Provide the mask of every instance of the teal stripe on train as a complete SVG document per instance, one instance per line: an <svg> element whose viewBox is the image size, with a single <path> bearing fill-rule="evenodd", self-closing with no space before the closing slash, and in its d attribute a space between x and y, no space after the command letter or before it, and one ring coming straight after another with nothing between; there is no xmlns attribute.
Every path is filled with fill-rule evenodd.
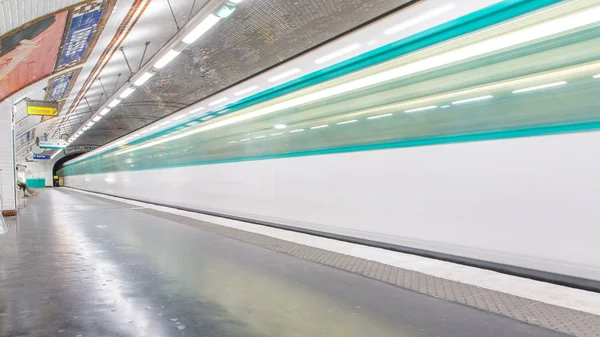
<svg viewBox="0 0 600 337"><path fill-rule="evenodd" d="M220 116L228 114L250 106L274 99L283 95L358 71L442 42L479 30L560 2L562 0L506 0L497 4L403 39L315 72L281 85L258 93L228 106L214 110L204 116L224 111ZM165 130L139 139L129 144L134 145L172 132L181 127L184 123ZM102 153L99 153L85 160L93 158ZM103 153L109 153L117 150L112 150ZM195 122L203 122L198 118ZM64 166L72 165L74 163L68 163Z"/></svg>

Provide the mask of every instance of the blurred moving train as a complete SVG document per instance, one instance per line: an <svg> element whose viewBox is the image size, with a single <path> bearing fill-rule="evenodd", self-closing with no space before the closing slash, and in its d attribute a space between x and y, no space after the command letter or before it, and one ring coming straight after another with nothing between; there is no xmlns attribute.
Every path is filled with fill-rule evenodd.
<svg viewBox="0 0 600 337"><path fill-rule="evenodd" d="M599 291L600 287L600 189L598 149L600 142L600 6L599 0L551 1L433 0L415 4L187 108L132 135L128 135L67 163L60 173L66 186L307 232L474 265Z"/></svg>

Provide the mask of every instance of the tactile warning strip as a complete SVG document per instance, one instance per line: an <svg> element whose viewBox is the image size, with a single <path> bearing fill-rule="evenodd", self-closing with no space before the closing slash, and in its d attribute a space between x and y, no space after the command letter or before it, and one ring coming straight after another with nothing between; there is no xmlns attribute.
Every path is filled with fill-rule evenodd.
<svg viewBox="0 0 600 337"><path fill-rule="evenodd" d="M535 325L575 336L586 337L595 337L600 336L600 316L562 307L552 305L433 276L360 258L342 254L241 230L152 209L139 209L138 211L172 221L192 226L204 230L302 259L322 264L397 286L442 299L459 303Z"/></svg>

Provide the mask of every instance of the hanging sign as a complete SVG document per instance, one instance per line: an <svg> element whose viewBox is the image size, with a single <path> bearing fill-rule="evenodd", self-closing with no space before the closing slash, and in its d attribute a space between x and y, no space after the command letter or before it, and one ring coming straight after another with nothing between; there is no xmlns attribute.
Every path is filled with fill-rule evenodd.
<svg viewBox="0 0 600 337"><path fill-rule="evenodd" d="M27 115L50 116L58 116L58 103L54 102L42 101L35 101L31 100L27 102Z"/></svg>

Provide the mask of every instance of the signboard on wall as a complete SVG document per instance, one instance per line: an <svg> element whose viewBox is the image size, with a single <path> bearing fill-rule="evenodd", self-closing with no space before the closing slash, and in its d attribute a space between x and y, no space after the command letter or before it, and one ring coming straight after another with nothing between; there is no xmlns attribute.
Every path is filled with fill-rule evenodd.
<svg viewBox="0 0 600 337"><path fill-rule="evenodd" d="M34 154L33 157L34 160L47 160L51 159L51 156L49 155L38 154Z"/></svg>
<svg viewBox="0 0 600 337"><path fill-rule="evenodd" d="M99 146L71 146L73 147L68 147L65 151L65 155L68 155L73 153L84 152L88 152L96 149Z"/></svg>
<svg viewBox="0 0 600 337"><path fill-rule="evenodd" d="M54 102L42 101L35 101L31 100L27 102L27 111L28 115L51 116L58 116L58 103Z"/></svg>
<svg viewBox="0 0 600 337"><path fill-rule="evenodd" d="M15 148L19 148L32 141L35 137L35 129L33 129L26 132L20 136L16 137L15 142Z"/></svg>
<svg viewBox="0 0 600 337"><path fill-rule="evenodd" d="M16 123L15 124L14 133L18 136L25 132L29 130L40 123L42 117L33 115L24 118Z"/></svg>

